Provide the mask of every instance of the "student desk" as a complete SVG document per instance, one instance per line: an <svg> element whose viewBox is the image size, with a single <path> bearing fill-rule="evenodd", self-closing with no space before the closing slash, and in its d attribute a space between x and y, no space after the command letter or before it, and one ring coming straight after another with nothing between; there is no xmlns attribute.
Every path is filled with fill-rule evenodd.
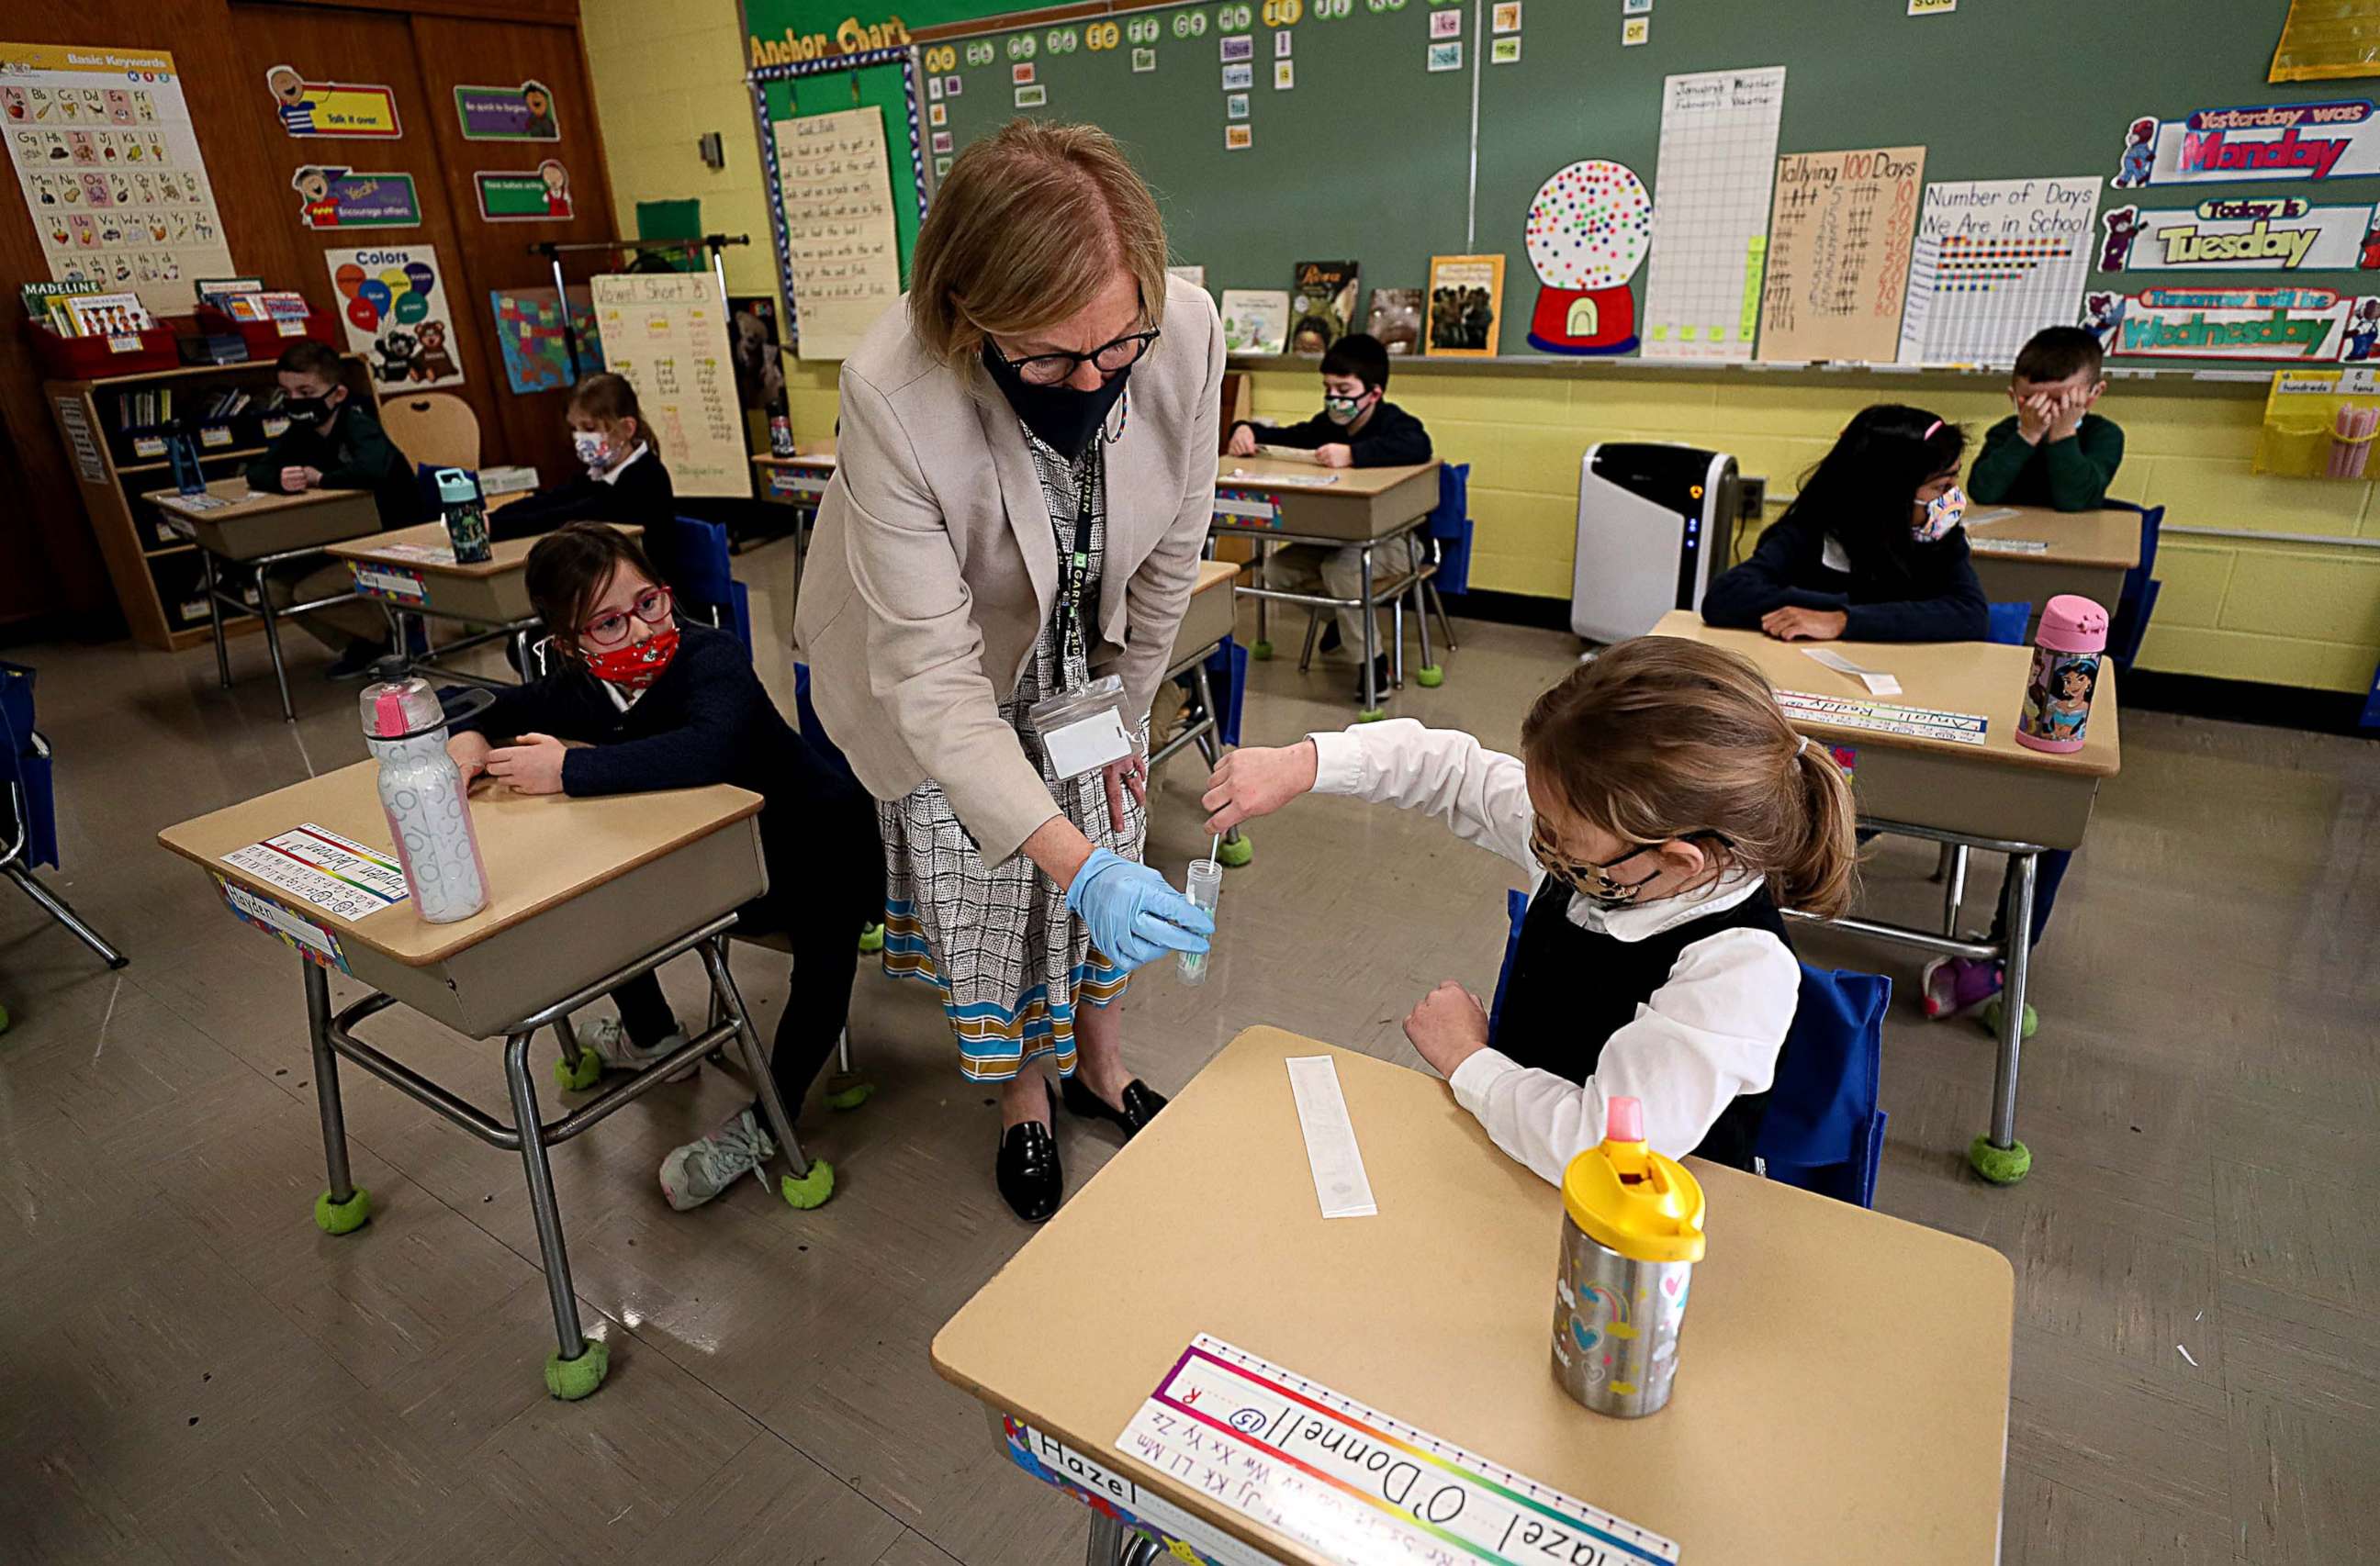
<svg viewBox="0 0 2380 1566"><path fill-rule="evenodd" d="M1435 685L1440 676L1431 656L1422 587L1438 568L1411 540L1439 504L1439 462L1371 468L1327 468L1314 463L1273 458L1220 457L1210 536L1245 536L1257 541L1256 581L1236 586L1235 592L1257 601L1257 637L1251 653L1259 658L1269 657L1269 603L1293 602L1317 609L1365 609L1363 720L1382 716L1373 672L1377 655L1371 611L1388 606L1394 615L1391 684L1402 684L1402 598L1412 592L1421 637L1422 682ZM1261 565L1274 545L1285 542L1362 549L1361 597L1347 600L1263 586ZM1402 573L1383 581L1373 567L1377 549L1404 540L1406 561Z"/></svg>
<svg viewBox="0 0 2380 1566"><path fill-rule="evenodd" d="M2089 598L2114 613L2126 573L2139 564L2141 519L2137 513L2112 509L2066 514L2037 506L1984 506L1973 505L1967 524L1972 562L1989 601L2027 601L2036 625L2048 598L2066 592ZM2017 513L1993 521L1975 520L2005 510Z"/></svg>
<svg viewBox="0 0 2380 1566"><path fill-rule="evenodd" d="M1998 1559L2014 1288L2009 1262L1983 1245L1694 1159L1709 1204L1709 1255L1694 1270L1672 1402L1640 1421L1604 1417L1572 1402L1552 1377L1549 1342L1561 1206L1558 1192L1498 1150L1439 1078L1264 1026L1239 1035L943 1328L931 1347L938 1372L990 1406L1013 1458L1091 1502L1095 1566L1110 1566L1123 1528L1178 1538L1215 1561L1331 1561L1194 1485L1117 1450L1117 1437L1198 1332L1213 1336L1678 1543L1683 1566L1773 1561L1986 1566ZM1283 1059L1323 1052L1332 1057L1379 1211L1376 1218L1320 1219ZM1635 1566L1636 1556L1565 1549L1510 1559ZM1228 1193L1184 1172L1210 1166L1218 1147L1232 1149ZM1454 1546L1440 1555L1381 1550L1378 1560L1475 1560ZM1056 1301L1065 1302L1067 1330L1048 1329ZM1120 1263L1139 1283L1113 1288Z"/></svg>
<svg viewBox="0 0 2380 1566"><path fill-rule="evenodd" d="M381 601L395 624L397 645L406 645L404 620L409 616L425 622L432 618L454 621L473 628L472 633L439 650L449 654L492 640L511 638L526 678L533 634L543 627L525 588L525 562L538 537L495 540L489 562L468 564L456 563L443 521L379 534L332 546L326 552L350 565L359 595ZM490 686L503 682L443 665L426 654L410 664L417 673ZM634 538L644 531L638 524L609 524Z"/></svg>
<svg viewBox="0 0 2380 1566"><path fill-rule="evenodd" d="M1987 720L1983 744L1971 745L1835 722L1794 719L1795 729L1831 747L1852 774L1860 821L1877 830L2010 855L2011 891L2004 941L1970 941L1956 937L1956 919L1963 891L1963 856L1948 880L1940 933L1850 917L1829 921L1839 928L1936 953L2006 962L2006 995L1990 1132L1970 1146L1970 1162L1989 1179L2012 1184L2029 1170L2030 1155L2013 1133L2037 855L2080 846L2099 783L2119 771L2119 741L2115 669L2103 661L2083 750L2062 755L2026 749L2012 738L2034 651L2027 646L1968 643L1780 642L1755 631L1709 628L1691 611L1670 611L1654 633L1703 641L1742 654L1779 690L1975 716ZM1803 656L1804 648L1833 649L1858 665L1895 674L1904 688L1898 697L1869 698L1861 683Z"/></svg>
<svg viewBox="0 0 2380 1566"><path fill-rule="evenodd" d="M738 906L767 885L757 829L761 796L727 785L590 799L524 795L482 784L471 806L492 898L478 915L442 926L422 921L409 900L346 918L223 856L310 824L390 856L391 834L377 795L377 765L368 760L163 830L159 842L212 877L232 915L282 940L299 956L330 1185L316 1204L316 1222L331 1234L349 1233L368 1220L370 1201L350 1179L338 1077L340 1058L365 1069L491 1145L520 1154L557 1329L558 1352L547 1362L547 1385L557 1398L585 1397L602 1381L608 1350L581 1335L546 1148L577 1135L729 1041L739 1040L765 1112L795 1172L783 1186L789 1203L816 1207L832 1189L832 1168L805 1159L725 964L724 942ZM541 1120L528 1049L536 1030L552 1026L575 1062L569 1015L635 977L697 948L711 980L716 1022L674 1051L551 1122ZM512 1120L506 1123L356 1036L366 1019L401 1004L470 1038L501 1036ZM326 975L334 966L370 989L334 1015Z"/></svg>
<svg viewBox="0 0 2380 1566"><path fill-rule="evenodd" d="M826 439L796 442L795 455L783 457L771 455L754 455L751 460L764 500L795 508L792 529L795 547L795 590L797 594L808 547L808 528L814 527L820 500L837 467L836 441L832 435Z"/></svg>
<svg viewBox="0 0 2380 1566"><path fill-rule="evenodd" d="M1243 569L1237 564L1201 560L1196 584L1176 637L1167 672L1167 679L1191 678L1196 706L1181 732L1155 749L1148 760L1151 771L1185 747L1194 744L1211 770L1220 760L1220 745L1237 743L1242 673L1226 648L1235 626L1235 599L1230 586ZM1250 862L1252 848L1237 826L1226 833L1218 854L1221 863L1235 868ZM1223 699L1217 700L1215 680L1219 674L1223 682Z"/></svg>
<svg viewBox="0 0 2380 1566"><path fill-rule="evenodd" d="M219 504L198 506L175 488L150 492L143 497L159 507L172 528L191 539L199 552L221 686L232 686L222 610L249 613L248 602L220 581L221 572L243 573L252 584L285 720L295 722L277 622L280 618L346 601L347 594L275 608L265 579L271 565L318 554L325 544L377 531L381 525L376 504L370 491L312 490L290 495L252 491L240 477L209 482L205 494Z"/></svg>

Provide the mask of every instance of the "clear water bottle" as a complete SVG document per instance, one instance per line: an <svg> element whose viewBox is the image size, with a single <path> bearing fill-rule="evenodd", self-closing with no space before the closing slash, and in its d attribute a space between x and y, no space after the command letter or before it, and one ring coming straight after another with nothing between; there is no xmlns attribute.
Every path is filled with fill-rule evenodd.
<svg viewBox="0 0 2380 1566"><path fill-rule="evenodd" d="M378 787L396 854L406 874L417 914L428 923L455 922L480 911L489 902L487 879L460 771L446 751L449 719L432 688L421 678L409 676L366 686L359 698L363 727L369 748L379 766ZM493 698L480 691L480 707Z"/></svg>
<svg viewBox="0 0 2380 1566"><path fill-rule="evenodd" d="M443 518L456 563L464 564L486 564L492 559L491 532L484 502L475 474L460 468L442 468L436 474Z"/></svg>

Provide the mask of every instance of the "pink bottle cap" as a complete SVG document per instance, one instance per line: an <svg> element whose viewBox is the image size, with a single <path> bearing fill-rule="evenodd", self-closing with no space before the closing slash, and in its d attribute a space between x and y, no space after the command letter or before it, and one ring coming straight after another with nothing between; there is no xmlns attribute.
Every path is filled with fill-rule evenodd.
<svg viewBox="0 0 2380 1566"><path fill-rule="evenodd" d="M2082 653L2102 651L2107 644L2109 616L2107 611L2095 601L2079 595L2063 594L2051 597L2046 603L2035 637L2036 645L2057 651Z"/></svg>
<svg viewBox="0 0 2380 1566"><path fill-rule="evenodd" d="M1615 1097L1609 1100L1606 1141L1633 1142L1645 1141L1643 1113L1641 1100L1633 1097Z"/></svg>

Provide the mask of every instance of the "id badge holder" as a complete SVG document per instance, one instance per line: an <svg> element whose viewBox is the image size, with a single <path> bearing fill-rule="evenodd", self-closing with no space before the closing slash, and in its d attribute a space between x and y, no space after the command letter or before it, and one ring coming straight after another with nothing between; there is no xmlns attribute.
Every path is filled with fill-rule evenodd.
<svg viewBox="0 0 2380 1566"><path fill-rule="evenodd" d="M1135 743L1123 722L1123 687L1120 676L1111 674L1093 681L1082 688L1046 698L1028 710L1026 717L1061 780L1071 780L1135 754Z"/></svg>

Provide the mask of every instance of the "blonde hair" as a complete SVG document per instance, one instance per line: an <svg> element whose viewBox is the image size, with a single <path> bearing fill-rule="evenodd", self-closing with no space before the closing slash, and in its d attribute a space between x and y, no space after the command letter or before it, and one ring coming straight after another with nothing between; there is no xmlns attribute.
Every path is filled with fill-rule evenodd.
<svg viewBox="0 0 2380 1566"><path fill-rule="evenodd" d="M1540 696L1523 726L1523 754L1529 768L1567 808L1629 844L1654 844L1697 832L1718 833L1725 842L1707 845L1721 868L1733 863L1764 877L1779 904L1829 917L1844 912L1852 901L1856 856L1850 783L1824 745L1805 744L1784 721L1768 683L1753 664L1732 652L1679 637L1645 637L1613 647Z"/></svg>
<svg viewBox="0 0 2380 1566"><path fill-rule="evenodd" d="M642 412L633 384L618 373L601 371L589 374L577 383L568 400L567 411L610 424L631 418L637 421L637 442L658 455L662 455L658 439Z"/></svg>
<svg viewBox="0 0 2380 1566"><path fill-rule="evenodd" d="M1157 203L1113 139L1097 127L1017 119L961 152L933 201L915 245L909 309L913 330L929 352L948 363L978 350L988 334L1018 335L1064 321L1091 303L1121 266L1135 277L1148 323L1160 324L1165 297L1167 248Z"/></svg>

